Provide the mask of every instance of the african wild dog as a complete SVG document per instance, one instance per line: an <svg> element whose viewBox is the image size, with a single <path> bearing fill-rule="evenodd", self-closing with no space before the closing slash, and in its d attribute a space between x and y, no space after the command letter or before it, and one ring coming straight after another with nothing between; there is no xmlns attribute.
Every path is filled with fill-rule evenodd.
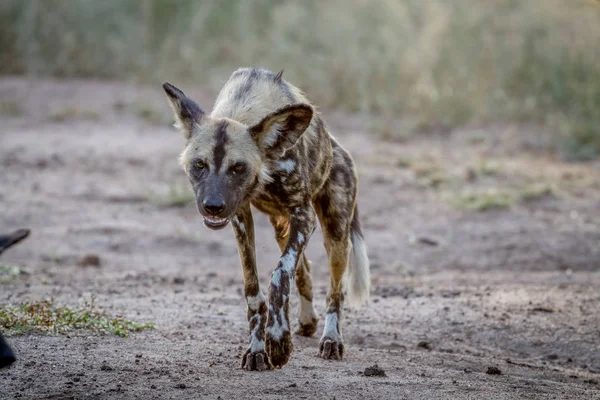
<svg viewBox="0 0 600 400"><path fill-rule="evenodd" d="M188 176L196 196L197 206L207 228L222 229L231 219L243 270L249 325L249 347L243 357L242 367L249 370L261 370L286 365L292 350L289 316L289 297L294 276L300 298L300 305L298 334L311 337L317 329L318 316L313 307L312 283L310 273L311 265L303 252L315 228L317 216L322 228L331 276L324 330L319 347L319 355L326 359L342 359L344 352L340 323L346 287L349 301L359 304L368 300L370 282L369 263L356 209L357 175L352 158L328 132L322 119L300 90L282 79L282 72L275 74L264 69L244 68L234 72L217 97L212 114L207 114L180 90L167 82L163 86L174 112L177 128L184 133L187 143L180 157L181 165ZM271 278L268 303L259 287L256 264L253 220L250 205L269 216L282 254Z"/></svg>

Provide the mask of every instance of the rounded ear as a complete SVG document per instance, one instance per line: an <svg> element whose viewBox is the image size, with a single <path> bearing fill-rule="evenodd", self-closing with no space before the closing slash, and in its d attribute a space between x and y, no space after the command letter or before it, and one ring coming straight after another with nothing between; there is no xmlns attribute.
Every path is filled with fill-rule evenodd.
<svg viewBox="0 0 600 400"><path fill-rule="evenodd" d="M175 121L175 127L184 133L187 140L192 134L194 124L199 122L202 119L204 112L197 103L190 99L179 89L173 85L165 81L163 88L166 94L170 105L173 110Z"/></svg>
<svg viewBox="0 0 600 400"><path fill-rule="evenodd" d="M249 128L250 134L268 159L277 159L287 150L295 145L297 141L309 126L313 115L313 110L311 106L306 104L294 104L283 107L268 115L255 125Z"/></svg>

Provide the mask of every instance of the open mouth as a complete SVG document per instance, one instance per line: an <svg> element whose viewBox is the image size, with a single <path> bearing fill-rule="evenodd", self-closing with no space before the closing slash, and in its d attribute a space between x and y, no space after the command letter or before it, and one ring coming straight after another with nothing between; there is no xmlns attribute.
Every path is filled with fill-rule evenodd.
<svg viewBox="0 0 600 400"><path fill-rule="evenodd" d="M214 217L204 216L204 225L208 228L215 230L218 230L224 228L229 222L229 218L224 218Z"/></svg>

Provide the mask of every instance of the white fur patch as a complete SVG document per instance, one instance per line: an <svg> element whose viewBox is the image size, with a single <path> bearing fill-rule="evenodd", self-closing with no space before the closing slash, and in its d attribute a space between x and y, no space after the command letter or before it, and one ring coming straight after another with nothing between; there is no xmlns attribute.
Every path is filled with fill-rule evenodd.
<svg viewBox="0 0 600 400"><path fill-rule="evenodd" d="M299 295L300 303L300 307L298 319L303 324L311 324L313 320L319 318L314 308L313 303L304 297L305 296Z"/></svg>
<svg viewBox="0 0 600 400"><path fill-rule="evenodd" d="M257 313L251 318L249 322L251 322L254 320L258 320L254 328L250 333L250 351L254 353L264 350L264 340L258 337L258 331L260 327L261 321L261 315Z"/></svg>
<svg viewBox="0 0 600 400"><path fill-rule="evenodd" d="M281 134L279 129L278 128L277 124L273 124L273 125L269 132L268 131L264 137L263 142L265 146L265 148L268 148L275 144L279 135Z"/></svg>
<svg viewBox="0 0 600 400"><path fill-rule="evenodd" d="M285 310L283 307L279 310L280 312L280 317L282 321L282 329L285 331L289 331L289 328L287 320L285 314Z"/></svg>
<svg viewBox="0 0 600 400"><path fill-rule="evenodd" d="M236 216L234 216L232 220L232 221L237 228L243 233L246 233L245 224L239 220L240 219Z"/></svg>
<svg viewBox="0 0 600 400"><path fill-rule="evenodd" d="M253 311L258 311L259 308L261 304L266 302L265 297L261 291L259 291L259 293L255 296L250 296L246 297L246 300L248 308Z"/></svg>
<svg viewBox="0 0 600 400"><path fill-rule="evenodd" d="M250 344L250 351L254 353L264 351L265 344L264 340L256 338L256 336L253 336L253 339Z"/></svg>
<svg viewBox="0 0 600 400"><path fill-rule="evenodd" d="M293 172L294 171L296 167L296 162L291 159L287 159L285 160L278 161L277 166L278 170L287 172L288 174Z"/></svg>
<svg viewBox="0 0 600 400"><path fill-rule="evenodd" d="M281 326L275 321L273 325L267 329L271 337L276 340L280 340L282 337L284 333Z"/></svg>
<svg viewBox="0 0 600 400"><path fill-rule="evenodd" d="M325 321L325 325L322 337L324 338L326 337L334 340L335 341L341 341L341 338L339 334L337 324L338 326L338 317L337 313L327 313Z"/></svg>
<svg viewBox="0 0 600 400"><path fill-rule="evenodd" d="M268 328L269 333L274 340L279 340L283 337L284 333L289 332L289 327L286 319L285 318L285 312L283 307L279 311L279 315L283 324L280 325L276 317L273 322L274 322L272 326Z"/></svg>
<svg viewBox="0 0 600 400"><path fill-rule="evenodd" d="M278 268L273 271L271 279L271 284L276 287L280 287L281 283L281 270Z"/></svg>
<svg viewBox="0 0 600 400"><path fill-rule="evenodd" d="M280 261L281 267L278 267L273 271L271 279L271 284L276 287L280 287L281 283L282 271L287 272L289 277L290 281L293 279L294 273L294 268L297 262L297 251L293 249L288 249L286 253L281 257Z"/></svg>
<svg viewBox="0 0 600 400"><path fill-rule="evenodd" d="M189 170L187 162L186 162L188 158L188 152L190 152L190 148L186 147L180 154L178 159L180 167L187 173L189 173Z"/></svg>
<svg viewBox="0 0 600 400"><path fill-rule="evenodd" d="M344 286L348 289L347 303L352 309L368 303L370 291L370 265L367 253L366 245L362 237L355 232L352 232L352 251L350 255L349 267L344 274Z"/></svg>
<svg viewBox="0 0 600 400"><path fill-rule="evenodd" d="M268 183L273 182L273 177L271 176L271 172L269 169L266 165L262 165L259 174L259 180L263 185Z"/></svg>
<svg viewBox="0 0 600 400"><path fill-rule="evenodd" d="M286 255L282 256L280 261L283 269L284 270L289 273L292 274L297 261L297 251L293 249L290 248L285 254Z"/></svg>
<svg viewBox="0 0 600 400"><path fill-rule="evenodd" d="M300 232L298 234L298 244L302 245L303 244L305 239L304 235Z"/></svg>

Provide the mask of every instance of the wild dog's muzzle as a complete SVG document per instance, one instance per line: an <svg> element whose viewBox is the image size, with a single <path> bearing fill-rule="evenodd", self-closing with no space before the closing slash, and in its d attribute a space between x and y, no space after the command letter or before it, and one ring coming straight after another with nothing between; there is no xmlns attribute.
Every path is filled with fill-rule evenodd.
<svg viewBox="0 0 600 400"><path fill-rule="evenodd" d="M215 230L219 230L223 228L229 223L230 219L228 218L224 218L207 216L203 216L203 222L206 227Z"/></svg>
<svg viewBox="0 0 600 400"><path fill-rule="evenodd" d="M229 222L230 218L219 216L225 211L226 207L224 202L219 199L205 199L203 202L198 204L198 209L203 218L205 227L215 230L223 229Z"/></svg>

